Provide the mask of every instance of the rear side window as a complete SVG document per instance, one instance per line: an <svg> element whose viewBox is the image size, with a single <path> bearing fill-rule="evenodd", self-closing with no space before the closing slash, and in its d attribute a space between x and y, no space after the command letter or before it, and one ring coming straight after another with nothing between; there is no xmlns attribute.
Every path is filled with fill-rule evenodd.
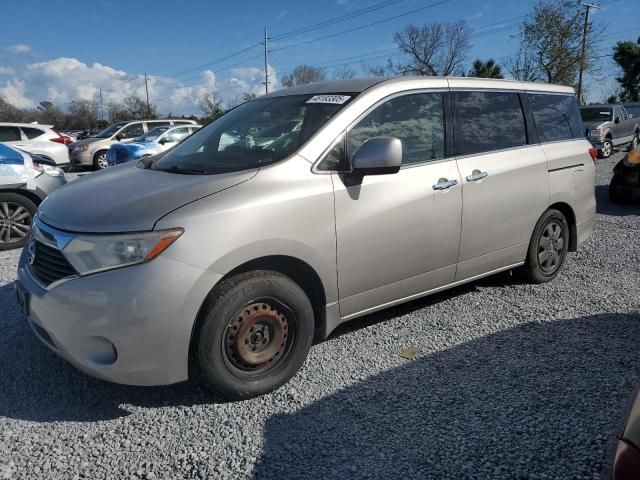
<svg viewBox="0 0 640 480"><path fill-rule="evenodd" d="M191 121L175 120L173 122L174 125L185 125L192 124L192 122Z"/></svg>
<svg viewBox="0 0 640 480"><path fill-rule="evenodd" d="M4 126L0 126L0 142L11 141L18 141L22 140L20 130L16 127Z"/></svg>
<svg viewBox="0 0 640 480"><path fill-rule="evenodd" d="M453 104L455 119L455 149L457 155L468 155L523 146L527 143L525 119L519 97L518 92L453 92Z"/></svg>
<svg viewBox="0 0 640 480"><path fill-rule="evenodd" d="M147 131L162 126L168 126L170 125L170 121L157 121L153 122L146 122L147 126Z"/></svg>
<svg viewBox="0 0 640 480"><path fill-rule="evenodd" d="M582 121L577 103L575 97L570 95L528 94L528 98L534 118L536 126L541 142L549 142L567 140L583 137L583 132Z"/></svg>
<svg viewBox="0 0 640 480"><path fill-rule="evenodd" d="M348 150L351 157L367 139L379 136L389 136L399 138L402 143L402 164L415 164L444 158L444 134L443 93L418 93L397 97L385 102L377 107L349 131L348 139Z"/></svg>
<svg viewBox="0 0 640 480"><path fill-rule="evenodd" d="M26 135L28 139L34 139L44 134L45 133L41 130L35 128L27 127L21 127L22 131Z"/></svg>
<svg viewBox="0 0 640 480"><path fill-rule="evenodd" d="M120 133L121 137L126 139L135 138L143 134L144 133L142 123L134 123L124 128Z"/></svg>

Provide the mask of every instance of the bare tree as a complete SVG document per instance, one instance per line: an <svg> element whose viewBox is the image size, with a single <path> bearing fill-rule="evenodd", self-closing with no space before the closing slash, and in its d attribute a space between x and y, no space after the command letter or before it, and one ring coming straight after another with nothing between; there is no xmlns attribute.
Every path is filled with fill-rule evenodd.
<svg viewBox="0 0 640 480"><path fill-rule="evenodd" d="M332 79L349 79L355 77L356 73L354 69L349 65L345 64L337 67L333 70L332 75Z"/></svg>
<svg viewBox="0 0 640 480"><path fill-rule="evenodd" d="M199 108L204 112L203 122L208 123L214 120L223 114L224 110L222 106L222 98L214 94L205 94L199 101Z"/></svg>
<svg viewBox="0 0 640 480"><path fill-rule="evenodd" d="M134 119L151 119L157 117L155 106L152 104L147 106L146 102L139 97L135 96L129 96L124 99L124 105L126 109Z"/></svg>
<svg viewBox="0 0 640 480"><path fill-rule="evenodd" d="M324 70L319 68L307 65L299 65L290 73L282 76L282 85L287 88L302 85L323 81L326 77Z"/></svg>
<svg viewBox="0 0 640 480"><path fill-rule="evenodd" d="M454 23L442 24L437 22L421 26L409 25L402 31L395 34L394 39L400 51L408 55L409 59L407 63L398 66L397 73L431 76L446 76L464 73L463 64L471 46L470 39L471 31L465 21L459 21Z"/></svg>
<svg viewBox="0 0 640 480"><path fill-rule="evenodd" d="M99 108L99 105L95 102L88 100L76 100L71 102L68 108L68 114L67 123L79 127L89 130L96 126Z"/></svg>
<svg viewBox="0 0 640 480"><path fill-rule="evenodd" d="M257 97L256 93L252 92L245 92L242 96L242 100L243 102L247 102L253 100L255 100Z"/></svg>
<svg viewBox="0 0 640 480"><path fill-rule="evenodd" d="M505 70L515 79L521 81L539 81L540 79L533 54L531 50L525 47L521 47L516 54L509 57L507 59L504 63Z"/></svg>
<svg viewBox="0 0 640 480"><path fill-rule="evenodd" d="M361 63L361 68L365 73L366 76L376 77L380 77L389 76L401 73L402 72L398 72L399 67L393 63L391 59L388 59L386 64L373 64Z"/></svg>

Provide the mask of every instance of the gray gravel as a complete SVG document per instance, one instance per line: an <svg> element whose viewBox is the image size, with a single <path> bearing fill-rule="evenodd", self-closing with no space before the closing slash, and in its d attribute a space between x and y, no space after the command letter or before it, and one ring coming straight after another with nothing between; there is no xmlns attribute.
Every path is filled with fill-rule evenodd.
<svg viewBox="0 0 640 480"><path fill-rule="evenodd" d="M640 382L640 206L616 206L608 203L606 188L615 159L598 162L598 214L596 235L576 254L571 254L564 270L553 283L541 286L519 285L506 274L370 316L344 327L329 340L314 347L304 368L290 383L273 394L240 403L222 403L206 396L196 385L184 384L162 388L135 388L109 384L81 374L40 345L18 312L12 291L18 252L0 253L0 478L237 478L524 479L598 479L608 442L632 391ZM413 345L421 349L414 361L400 358L400 350Z"/></svg>

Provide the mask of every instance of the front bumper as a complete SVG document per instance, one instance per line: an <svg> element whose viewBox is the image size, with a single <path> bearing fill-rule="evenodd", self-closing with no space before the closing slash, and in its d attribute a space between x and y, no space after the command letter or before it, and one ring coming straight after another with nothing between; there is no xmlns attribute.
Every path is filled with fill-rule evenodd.
<svg viewBox="0 0 640 480"><path fill-rule="evenodd" d="M210 290L221 279L220 275L161 256L148 263L57 282L45 288L32 273L27 263L25 249L19 262L18 281L21 288L29 294L29 322L39 339L55 353L86 373L105 380L130 385L165 385L188 379L189 346L193 325L200 307Z"/></svg>
<svg viewBox="0 0 640 480"><path fill-rule="evenodd" d="M69 158L72 165L76 165L89 166L93 165L93 152L88 150L80 152L72 151L69 152Z"/></svg>

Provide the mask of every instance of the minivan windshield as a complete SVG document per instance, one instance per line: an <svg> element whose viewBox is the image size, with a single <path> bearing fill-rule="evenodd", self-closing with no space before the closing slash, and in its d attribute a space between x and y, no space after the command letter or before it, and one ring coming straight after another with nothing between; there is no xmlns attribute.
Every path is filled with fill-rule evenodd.
<svg viewBox="0 0 640 480"><path fill-rule="evenodd" d="M330 119L354 98L354 93L325 95L296 95L282 96L259 99L242 104L196 132L156 161L151 168L158 170L187 174L211 174L251 169L277 162L289 156L299 149L302 145Z"/></svg>
<svg viewBox="0 0 640 480"><path fill-rule="evenodd" d="M93 136L93 138L108 138L110 137L128 123L126 122L120 122L110 126Z"/></svg>
<svg viewBox="0 0 640 480"><path fill-rule="evenodd" d="M586 122L600 121L604 121L611 120L612 116L612 109L604 107L591 107L589 108L581 108L580 112L582 120Z"/></svg>

